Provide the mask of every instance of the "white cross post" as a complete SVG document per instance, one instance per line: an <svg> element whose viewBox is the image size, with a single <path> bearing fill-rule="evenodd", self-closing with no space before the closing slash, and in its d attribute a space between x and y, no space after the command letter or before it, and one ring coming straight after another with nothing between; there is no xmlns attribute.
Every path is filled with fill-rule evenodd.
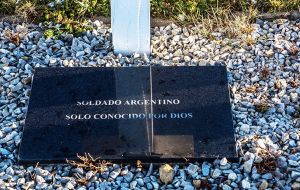
<svg viewBox="0 0 300 190"><path fill-rule="evenodd" d="M112 35L114 50L114 54L130 55L134 53L144 54L150 54L150 0L111 0L111 17Z"/></svg>

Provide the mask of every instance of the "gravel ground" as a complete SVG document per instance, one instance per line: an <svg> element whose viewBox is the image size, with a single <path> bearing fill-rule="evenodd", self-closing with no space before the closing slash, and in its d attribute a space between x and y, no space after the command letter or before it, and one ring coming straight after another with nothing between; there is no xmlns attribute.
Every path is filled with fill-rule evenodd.
<svg viewBox="0 0 300 190"><path fill-rule="evenodd" d="M228 190L233 189L300 189L300 130L299 108L300 96L300 55L299 51L300 43L300 23L282 20L267 22L260 21L253 25L255 29L252 35L256 42L250 46L244 38L236 39L226 39L219 33L213 33L215 40L208 40L201 36L195 28L182 28L172 25L152 29L152 56L136 55L129 57L115 56L112 52L110 29L98 21L93 22L94 30L86 33L83 37L76 38L71 35L65 35L62 40L44 39L41 32L41 26L28 25L27 27L0 22L0 153L0 189L130 189L182 189L207 188ZM24 167L15 164L17 151L21 137L30 91L31 78L35 67L56 67L63 66L67 67L82 66L96 67L137 66L150 64L167 66L174 65L227 65L229 82L232 95L232 104L235 132L239 149L240 163L231 163L225 158L218 159L213 162L193 163L187 163L183 166L173 165L165 165L160 168L152 166L141 168L135 166L125 166L113 165L108 167L106 171L95 175L90 171L63 165L37 166ZM76 179L75 174L82 176L87 182L84 186ZM22 39L18 44L17 34Z"/></svg>

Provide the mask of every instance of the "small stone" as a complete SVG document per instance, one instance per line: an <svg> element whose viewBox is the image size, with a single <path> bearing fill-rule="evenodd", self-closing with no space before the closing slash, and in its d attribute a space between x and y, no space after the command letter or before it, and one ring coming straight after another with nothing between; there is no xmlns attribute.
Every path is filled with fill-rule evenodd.
<svg viewBox="0 0 300 190"><path fill-rule="evenodd" d="M72 182L70 181L66 183L65 187L68 189L74 189L74 186Z"/></svg>
<svg viewBox="0 0 300 190"><path fill-rule="evenodd" d="M287 106L286 109L287 114L292 115L295 113L296 109L292 106Z"/></svg>
<svg viewBox="0 0 300 190"><path fill-rule="evenodd" d="M51 65L53 65L58 61L54 58L50 58L49 63Z"/></svg>
<svg viewBox="0 0 300 190"><path fill-rule="evenodd" d="M27 85L31 84L32 78L33 77L25 77L27 78L23 78L22 81L23 84Z"/></svg>
<svg viewBox="0 0 300 190"><path fill-rule="evenodd" d="M5 54L9 54L11 52L5 49L0 49L0 53Z"/></svg>
<svg viewBox="0 0 300 190"><path fill-rule="evenodd" d="M146 176L150 176L152 174L153 170L153 164L151 163L150 165L147 173Z"/></svg>
<svg viewBox="0 0 300 190"><path fill-rule="evenodd" d="M76 53L76 57L80 57L84 55L86 53L83 51L79 51Z"/></svg>
<svg viewBox="0 0 300 190"><path fill-rule="evenodd" d="M242 180L242 187L245 189L250 189L251 187L251 185L249 181L247 180L249 179L246 179Z"/></svg>
<svg viewBox="0 0 300 190"><path fill-rule="evenodd" d="M184 186L183 190L194 190L194 187L192 185L188 184Z"/></svg>
<svg viewBox="0 0 300 190"><path fill-rule="evenodd" d="M264 190L268 188L268 182L264 180L259 187L259 190Z"/></svg>
<svg viewBox="0 0 300 190"><path fill-rule="evenodd" d="M251 77L251 82L253 82L254 83L259 81L260 79L258 75L255 75L252 79Z"/></svg>
<svg viewBox="0 0 300 190"><path fill-rule="evenodd" d="M140 187L144 186L144 182L142 178L137 178L136 180L139 186L142 186Z"/></svg>
<svg viewBox="0 0 300 190"><path fill-rule="evenodd" d="M38 184L43 183L45 182L44 178L40 176L37 175L35 179Z"/></svg>
<svg viewBox="0 0 300 190"><path fill-rule="evenodd" d="M90 55L91 53L91 49L89 48L87 48L83 51L87 54Z"/></svg>
<svg viewBox="0 0 300 190"><path fill-rule="evenodd" d="M222 189L225 190L232 190L232 186L231 188L230 186L226 184L222 186Z"/></svg>
<svg viewBox="0 0 300 190"><path fill-rule="evenodd" d="M212 176L212 178L216 178L220 176L222 173L223 172L219 169L217 168L213 171Z"/></svg>
<svg viewBox="0 0 300 190"><path fill-rule="evenodd" d="M201 186L201 180L199 179L195 179L197 180L193 180L193 184L195 188L199 189Z"/></svg>
<svg viewBox="0 0 300 190"><path fill-rule="evenodd" d="M191 60L192 59L188 56L184 56L184 61L186 62L190 62Z"/></svg>
<svg viewBox="0 0 300 190"><path fill-rule="evenodd" d="M157 180L158 179L154 176L150 176L151 181L156 182Z"/></svg>
<svg viewBox="0 0 300 190"><path fill-rule="evenodd" d="M74 168L73 171L75 173L79 173L77 174L83 175L84 173L83 169L78 167L79 168Z"/></svg>
<svg viewBox="0 0 300 190"><path fill-rule="evenodd" d="M131 182L134 176L134 174L133 173L129 171L124 177L124 178L127 182Z"/></svg>
<svg viewBox="0 0 300 190"><path fill-rule="evenodd" d="M165 184L171 183L173 180L174 174L173 169L169 164L166 164L162 165L159 169L160 180Z"/></svg>
<svg viewBox="0 0 300 190"><path fill-rule="evenodd" d="M21 185L25 184L25 178L19 178L17 181L17 185L21 186Z"/></svg>
<svg viewBox="0 0 300 190"><path fill-rule="evenodd" d="M255 158L254 162L257 163L261 163L263 160L263 158L257 155Z"/></svg>
<svg viewBox="0 0 300 190"><path fill-rule="evenodd" d="M8 65L9 63L9 59L5 57L1 58L0 62L1 62Z"/></svg>
<svg viewBox="0 0 300 190"><path fill-rule="evenodd" d="M180 36L179 35L175 35L173 38L174 41L176 42L180 41Z"/></svg>
<svg viewBox="0 0 300 190"><path fill-rule="evenodd" d="M249 133L250 131L250 126L246 124L242 124L240 128L240 130L244 132L245 133Z"/></svg>
<svg viewBox="0 0 300 190"><path fill-rule="evenodd" d="M151 183L147 183L146 185L148 190L151 189L153 189L153 187Z"/></svg>
<svg viewBox="0 0 300 190"><path fill-rule="evenodd" d="M126 167L122 169L120 175L122 175L122 176L127 174L129 171L127 167Z"/></svg>
<svg viewBox="0 0 300 190"><path fill-rule="evenodd" d="M289 165L296 167L300 164L296 161L292 160L288 160Z"/></svg>
<svg viewBox="0 0 300 190"><path fill-rule="evenodd" d="M188 174L192 176L196 174L197 174L197 172L199 168L197 165L191 164L186 168L188 169L186 169Z"/></svg>
<svg viewBox="0 0 300 190"><path fill-rule="evenodd" d="M0 144L5 143L11 140L16 136L19 134L15 131L12 131L12 132L5 136L4 138L0 139Z"/></svg>
<svg viewBox="0 0 300 190"><path fill-rule="evenodd" d="M268 179L266 180L271 179L273 178L273 175L270 173L267 173L263 175L262 176L263 179Z"/></svg>
<svg viewBox="0 0 300 190"><path fill-rule="evenodd" d="M297 102L298 98L298 94L296 93L291 93L290 96L292 102Z"/></svg>
<svg viewBox="0 0 300 190"><path fill-rule="evenodd" d="M272 49L268 49L270 50L265 51L265 53L267 57L271 57L273 54L274 53Z"/></svg>
<svg viewBox="0 0 300 190"><path fill-rule="evenodd" d="M29 189L33 187L35 182L33 181L28 181L30 182L26 182L25 185L21 186L25 189Z"/></svg>
<svg viewBox="0 0 300 190"><path fill-rule="evenodd" d="M66 68L68 66L69 62L68 60L63 60L63 64Z"/></svg>
<svg viewBox="0 0 300 190"><path fill-rule="evenodd" d="M266 147L263 139L258 139L257 142L258 146L263 149L266 149Z"/></svg>
<svg viewBox="0 0 300 190"><path fill-rule="evenodd" d="M294 182L292 185L292 189L295 190L300 190L300 183L298 182Z"/></svg>
<svg viewBox="0 0 300 190"><path fill-rule="evenodd" d="M151 182L154 189L159 189L159 184L156 182L152 182L154 181Z"/></svg>
<svg viewBox="0 0 300 190"><path fill-rule="evenodd" d="M145 183L149 183L151 181L150 178L151 177L146 176L144 179L144 180Z"/></svg>
<svg viewBox="0 0 300 190"><path fill-rule="evenodd" d="M30 64L26 64L25 67L25 72L28 73L32 73L33 69Z"/></svg>
<svg viewBox="0 0 300 190"><path fill-rule="evenodd" d="M248 173L250 173L251 172L253 163L253 159L251 159L245 162L244 163L243 167L245 172Z"/></svg>
<svg viewBox="0 0 300 190"><path fill-rule="evenodd" d="M277 161L278 167L283 168L287 167L287 162L285 157L281 156L279 157L278 157Z"/></svg>
<svg viewBox="0 0 300 190"><path fill-rule="evenodd" d="M0 154L6 156L8 156L10 153L7 149L1 148L0 149Z"/></svg>
<svg viewBox="0 0 300 190"><path fill-rule="evenodd" d="M100 26L101 28L101 22L98 20L96 20L92 23L96 24L94 25L99 28Z"/></svg>
<svg viewBox="0 0 300 190"><path fill-rule="evenodd" d="M291 177L294 179L298 178L299 176L300 178L300 172L294 171L291 172Z"/></svg>
<svg viewBox="0 0 300 190"><path fill-rule="evenodd" d="M15 172L14 171L12 167L8 167L6 170L6 174L13 176Z"/></svg>
<svg viewBox="0 0 300 190"><path fill-rule="evenodd" d="M208 176L210 172L210 167L207 162L203 162L202 167L202 172L203 176Z"/></svg>
<svg viewBox="0 0 300 190"><path fill-rule="evenodd" d="M225 158L221 159L220 164L221 166L225 166L227 163L228 162L226 158L224 157Z"/></svg>
<svg viewBox="0 0 300 190"><path fill-rule="evenodd" d="M23 87L22 83L20 82L16 84L11 90L14 92L16 92L22 89Z"/></svg>
<svg viewBox="0 0 300 190"><path fill-rule="evenodd" d="M233 180L231 181L235 181L237 179L237 175L235 173L231 173L228 175L228 179Z"/></svg>
<svg viewBox="0 0 300 190"><path fill-rule="evenodd" d="M132 181L130 184L130 189L135 189L137 185L137 181Z"/></svg>
<svg viewBox="0 0 300 190"><path fill-rule="evenodd" d="M109 176L114 179L117 178L118 175L120 174L121 170L122 169L119 168L115 169L115 170L111 172Z"/></svg>

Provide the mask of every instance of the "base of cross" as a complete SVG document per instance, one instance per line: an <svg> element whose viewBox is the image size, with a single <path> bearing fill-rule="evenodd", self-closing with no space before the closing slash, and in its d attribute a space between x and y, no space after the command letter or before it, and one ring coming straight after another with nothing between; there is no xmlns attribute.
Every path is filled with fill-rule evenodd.
<svg viewBox="0 0 300 190"><path fill-rule="evenodd" d="M150 54L150 0L111 0L111 17L112 35L114 50L115 54L130 55L134 53L146 54Z"/></svg>

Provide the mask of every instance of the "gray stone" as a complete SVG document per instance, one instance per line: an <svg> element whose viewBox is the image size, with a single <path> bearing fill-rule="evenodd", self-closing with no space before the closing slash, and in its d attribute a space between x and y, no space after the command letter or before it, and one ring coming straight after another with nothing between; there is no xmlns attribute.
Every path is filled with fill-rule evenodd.
<svg viewBox="0 0 300 190"><path fill-rule="evenodd" d="M127 182L131 182L134 176L134 174L133 173L129 171L124 177L124 178Z"/></svg>
<svg viewBox="0 0 300 190"><path fill-rule="evenodd" d="M235 181L237 179L237 175L235 173L231 173L228 175L228 179L233 180L231 181Z"/></svg>
<svg viewBox="0 0 300 190"><path fill-rule="evenodd" d="M251 185L249 181L247 180L249 179L246 179L242 180L242 187L245 189L250 189L251 187Z"/></svg>
<svg viewBox="0 0 300 190"><path fill-rule="evenodd" d="M210 172L210 167L207 162L203 162L202 167L202 172L203 176L208 176Z"/></svg>
<svg viewBox="0 0 300 190"><path fill-rule="evenodd" d="M193 175L197 174L197 172L199 168L197 165L191 164L186 168L188 169L186 169L188 174L192 176L195 176Z"/></svg>
<svg viewBox="0 0 300 190"><path fill-rule="evenodd" d="M222 171L221 170L216 168L212 173L212 177L215 178L219 177L222 173Z"/></svg>
<svg viewBox="0 0 300 190"><path fill-rule="evenodd" d="M220 164L221 166L225 166L227 164L227 160L228 159L224 158L220 160Z"/></svg>
<svg viewBox="0 0 300 190"><path fill-rule="evenodd" d="M222 189L225 190L232 190L232 186L231 188L230 186L226 184L222 186Z"/></svg>
<svg viewBox="0 0 300 190"><path fill-rule="evenodd" d="M251 172L253 163L253 159L251 159L245 162L244 163L243 167L245 172L248 173L250 173Z"/></svg>
<svg viewBox="0 0 300 190"><path fill-rule="evenodd" d="M121 170L122 169L118 168L116 169L109 174L110 177L114 179L120 174Z"/></svg>
<svg viewBox="0 0 300 190"><path fill-rule="evenodd" d="M137 178L136 180L139 186L144 186L144 182L142 178Z"/></svg>

